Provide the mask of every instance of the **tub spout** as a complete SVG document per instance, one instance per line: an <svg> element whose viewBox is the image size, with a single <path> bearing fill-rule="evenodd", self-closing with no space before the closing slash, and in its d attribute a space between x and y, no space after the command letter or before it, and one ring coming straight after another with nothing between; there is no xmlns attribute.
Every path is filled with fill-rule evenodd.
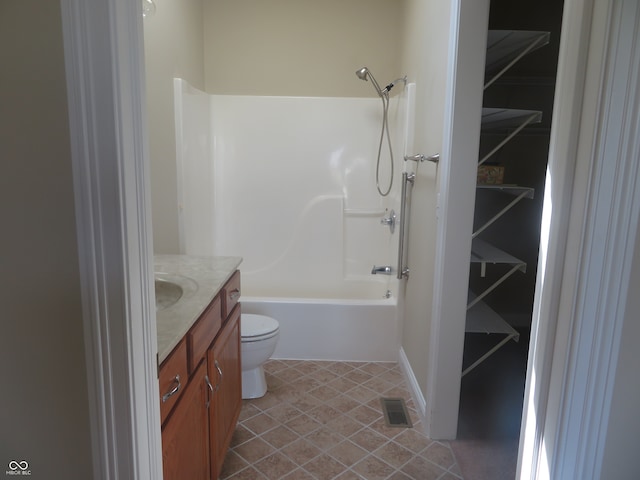
<svg viewBox="0 0 640 480"><path fill-rule="evenodd" d="M375 266L374 264L371 274L376 274L391 275L393 274L391 266Z"/></svg>

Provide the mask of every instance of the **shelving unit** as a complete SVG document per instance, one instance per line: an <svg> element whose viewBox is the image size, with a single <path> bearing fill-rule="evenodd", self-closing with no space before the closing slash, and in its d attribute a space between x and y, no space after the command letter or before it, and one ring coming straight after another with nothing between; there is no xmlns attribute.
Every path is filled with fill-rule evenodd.
<svg viewBox="0 0 640 480"><path fill-rule="evenodd" d="M480 277L485 277L488 268L492 267L499 268L502 275L479 293L469 291L467 309L466 332L502 336L496 344L463 370L462 376L466 375L511 340L519 341L519 333L496 312L482 300L517 272L525 273L527 266L525 262L479 238L480 234L500 219L520 202L534 197L534 189L526 186L498 184L477 184L478 191L496 191L505 195L506 205L478 227L472 234L471 264L480 264ZM550 36L549 32L527 31L493 30L488 35L485 77L485 89L491 85L517 62L529 53L547 44ZM542 122L542 111L500 108L482 108L482 133L496 133L503 134L504 138L486 154L479 158L478 165L482 165L490 159L510 141L529 125Z"/></svg>

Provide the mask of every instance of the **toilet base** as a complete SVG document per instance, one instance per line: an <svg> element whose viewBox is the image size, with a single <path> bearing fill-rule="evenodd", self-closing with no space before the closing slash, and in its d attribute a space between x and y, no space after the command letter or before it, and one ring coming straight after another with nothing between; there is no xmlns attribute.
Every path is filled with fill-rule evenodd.
<svg viewBox="0 0 640 480"><path fill-rule="evenodd" d="M242 399L254 399L264 396L267 390L267 385L264 370L262 365L250 370L242 371Z"/></svg>

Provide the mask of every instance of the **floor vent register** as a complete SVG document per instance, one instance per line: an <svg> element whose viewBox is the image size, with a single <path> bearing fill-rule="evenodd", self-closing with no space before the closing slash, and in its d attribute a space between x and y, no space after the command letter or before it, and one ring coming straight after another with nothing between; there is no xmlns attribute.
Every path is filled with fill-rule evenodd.
<svg viewBox="0 0 640 480"><path fill-rule="evenodd" d="M404 399L400 398L382 398L380 399L386 425L389 427L401 427L408 428L412 427L411 419L407 411Z"/></svg>

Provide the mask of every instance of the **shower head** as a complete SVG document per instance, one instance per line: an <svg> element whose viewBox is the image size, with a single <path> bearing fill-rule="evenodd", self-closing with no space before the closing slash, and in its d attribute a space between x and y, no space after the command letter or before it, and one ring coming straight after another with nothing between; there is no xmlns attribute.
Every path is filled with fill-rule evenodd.
<svg viewBox="0 0 640 480"><path fill-rule="evenodd" d="M383 98L384 94L374 77L367 67L363 67L356 71L356 76L357 75L359 79L366 81L371 78L371 82L379 95Z"/></svg>
<svg viewBox="0 0 640 480"><path fill-rule="evenodd" d="M397 82L402 81L406 86L407 77L402 77L397 79L390 83L383 89L381 89L371 72L367 67L363 67L355 72L358 78L365 81L371 78L371 82L379 95L382 97L387 96L389 92L394 86Z"/></svg>
<svg viewBox="0 0 640 480"><path fill-rule="evenodd" d="M368 68L366 67L364 67L356 71L356 75L362 80L366 81L367 79L367 75L369 72Z"/></svg>

